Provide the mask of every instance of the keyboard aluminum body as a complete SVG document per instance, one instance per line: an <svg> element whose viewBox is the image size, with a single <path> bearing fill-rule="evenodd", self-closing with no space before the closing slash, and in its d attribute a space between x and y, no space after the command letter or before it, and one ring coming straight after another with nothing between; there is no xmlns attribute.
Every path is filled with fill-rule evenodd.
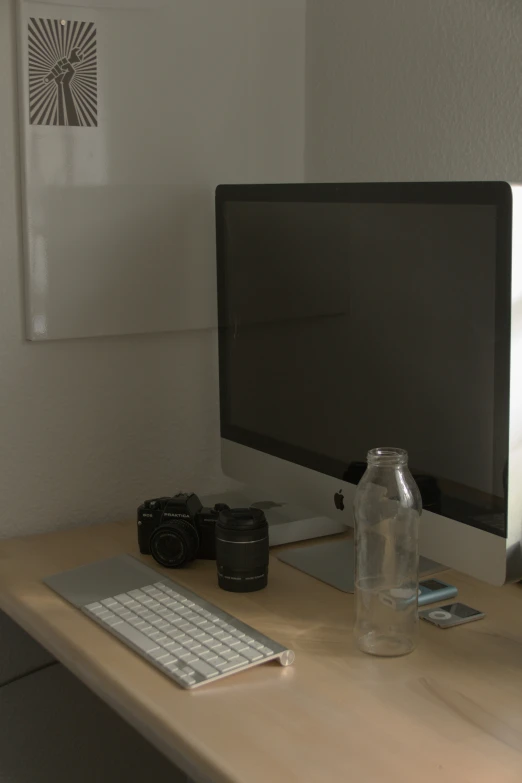
<svg viewBox="0 0 522 783"><path fill-rule="evenodd" d="M283 665L290 665L294 658L294 653L176 583L167 579L81 606L83 612L184 688L193 688L268 661L277 660Z"/></svg>

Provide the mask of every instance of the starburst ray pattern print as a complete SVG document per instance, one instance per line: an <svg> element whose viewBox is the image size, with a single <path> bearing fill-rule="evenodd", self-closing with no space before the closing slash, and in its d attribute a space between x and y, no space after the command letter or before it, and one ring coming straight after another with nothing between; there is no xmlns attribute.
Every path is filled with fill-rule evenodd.
<svg viewBox="0 0 522 783"><path fill-rule="evenodd" d="M30 125L69 126L97 126L97 53L96 28L93 22L71 21L53 19L31 18L28 23L28 49L29 107Z"/></svg>

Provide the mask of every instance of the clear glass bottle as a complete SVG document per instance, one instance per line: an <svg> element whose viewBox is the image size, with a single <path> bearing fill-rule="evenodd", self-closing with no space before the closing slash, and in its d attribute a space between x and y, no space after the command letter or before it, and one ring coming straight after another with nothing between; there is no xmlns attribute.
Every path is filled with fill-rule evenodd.
<svg viewBox="0 0 522 783"><path fill-rule="evenodd" d="M418 630L418 548L419 522L422 509L420 493L408 467L407 451L395 448L376 448L367 453L367 469L357 487L354 503L355 525L355 585L356 619L354 631L357 645L363 652L383 656L397 656L407 654L415 648Z"/></svg>

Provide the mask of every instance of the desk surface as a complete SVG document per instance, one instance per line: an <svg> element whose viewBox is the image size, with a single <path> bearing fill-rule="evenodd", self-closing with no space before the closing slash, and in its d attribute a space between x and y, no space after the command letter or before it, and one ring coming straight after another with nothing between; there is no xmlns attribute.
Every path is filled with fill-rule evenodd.
<svg viewBox="0 0 522 783"><path fill-rule="evenodd" d="M122 552L137 553L134 525L124 523L72 529L67 531L0 542L0 607L177 764L182 757L187 768L216 783L347 783L420 783L468 783L519 783L522 779L522 586L493 588L449 571L443 577L459 587L459 599L488 613L485 620L444 631L422 622L420 647L413 655L397 659L376 659L357 652L352 641L353 597L339 592L272 558L268 589L244 596L218 590L213 563L198 562L188 569L166 574L297 652L293 668L268 663L192 692L182 690L44 586L40 580L50 574Z"/></svg>

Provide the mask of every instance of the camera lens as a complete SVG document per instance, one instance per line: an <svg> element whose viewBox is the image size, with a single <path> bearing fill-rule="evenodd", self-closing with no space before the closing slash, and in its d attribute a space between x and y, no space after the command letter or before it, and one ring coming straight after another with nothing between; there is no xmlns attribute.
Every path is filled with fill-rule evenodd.
<svg viewBox="0 0 522 783"><path fill-rule="evenodd" d="M253 508L238 508L221 511L216 527L216 557L219 587L229 591L245 592L255 591L263 588L267 585L269 553L268 526L263 510Z"/></svg>
<svg viewBox="0 0 522 783"><path fill-rule="evenodd" d="M196 529L191 523L177 519L175 523L158 527L152 535L150 541L150 550L153 557L161 566L169 568L177 568L184 565L195 557L199 546L199 537Z"/></svg>

